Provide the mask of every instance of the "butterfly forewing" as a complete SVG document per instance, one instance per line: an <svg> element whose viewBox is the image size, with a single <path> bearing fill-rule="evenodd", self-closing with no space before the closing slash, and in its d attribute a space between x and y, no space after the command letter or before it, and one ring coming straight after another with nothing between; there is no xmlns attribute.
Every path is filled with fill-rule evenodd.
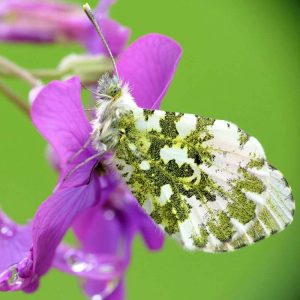
<svg viewBox="0 0 300 300"><path fill-rule="evenodd" d="M119 121L120 141L116 149L116 160L118 169L140 204L156 223L167 233L176 239L187 249L200 249L212 252L233 250L255 242L283 229L292 221L294 206L290 188L280 172L268 164L262 147L256 139L251 137L232 123L188 114L166 112L157 110L136 109L123 115Z"/></svg>

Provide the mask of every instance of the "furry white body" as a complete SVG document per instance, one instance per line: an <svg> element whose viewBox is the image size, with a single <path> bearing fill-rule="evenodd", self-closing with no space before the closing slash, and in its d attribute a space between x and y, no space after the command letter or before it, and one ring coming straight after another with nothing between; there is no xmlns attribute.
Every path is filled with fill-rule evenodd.
<svg viewBox="0 0 300 300"><path fill-rule="evenodd" d="M103 97L98 97L96 104L96 118L92 122L93 131L92 134L93 147L100 153L107 151L113 150L118 142L119 136L119 130L117 126L120 116L130 110L133 111L138 108L134 100L129 91L128 85L125 85L121 88L120 95L117 99L113 100L108 100Z"/></svg>

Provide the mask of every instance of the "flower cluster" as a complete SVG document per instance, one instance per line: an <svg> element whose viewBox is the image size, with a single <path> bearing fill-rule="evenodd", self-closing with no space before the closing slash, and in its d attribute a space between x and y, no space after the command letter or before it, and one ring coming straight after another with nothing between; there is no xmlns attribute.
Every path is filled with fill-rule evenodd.
<svg viewBox="0 0 300 300"><path fill-rule="evenodd" d="M143 211L115 171L105 164L109 157L104 157L99 164L95 159L85 164L81 163L94 155L95 151L92 146L84 147L90 137L91 126L83 107L81 99L81 83L78 75L63 81L55 81L33 88L30 93L31 117L33 124L49 144L51 162L59 174L59 179L53 193L41 204L32 221L23 226L15 224L4 212L0 212L0 290L33 292L38 288L40 279L52 267L77 276L84 280L83 288L87 296L91 298L98 295L100 299L124 299L124 276L130 261L132 242L136 234L141 234L149 250L157 250L162 247L164 238L163 233ZM158 108L172 78L181 55L181 47L170 38L157 34L149 34L141 37L124 50L129 36L129 30L108 17L108 12L113 0L102 0L95 13L113 54L118 57L117 66L121 80L128 83L137 104L144 108ZM78 6L45 0L3 0L0 5L0 39L4 41L42 43L67 42L74 41L83 44L90 54L107 54L105 49L89 21ZM77 249L61 241L69 229L73 231L79 243ZM75 171L66 181L65 179L75 167Z"/></svg>

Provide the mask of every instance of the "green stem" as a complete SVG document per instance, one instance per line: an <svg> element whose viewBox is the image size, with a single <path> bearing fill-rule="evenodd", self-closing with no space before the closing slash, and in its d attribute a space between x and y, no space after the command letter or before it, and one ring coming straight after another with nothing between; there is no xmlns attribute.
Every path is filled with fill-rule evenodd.
<svg viewBox="0 0 300 300"><path fill-rule="evenodd" d="M35 77L42 79L49 80L53 79L57 79L64 75L62 71L53 69L38 69L34 70L29 70L30 74L34 76ZM12 72L8 70L4 70L4 69L0 67L0 76L9 77L19 77L19 76Z"/></svg>
<svg viewBox="0 0 300 300"><path fill-rule="evenodd" d="M13 90L8 87L2 82L0 80L0 92L4 95L19 109L29 117L30 117L30 110L28 105L26 105L24 101L16 94L15 94Z"/></svg>
<svg viewBox="0 0 300 300"><path fill-rule="evenodd" d="M22 79L27 82L30 86L34 87L40 84L40 81L28 71L19 66L13 62L2 56L0 56L0 65L3 71L6 72L10 73L21 79Z"/></svg>
<svg viewBox="0 0 300 300"><path fill-rule="evenodd" d="M97 82L101 75L108 72L112 72L113 66L111 62L108 58L101 56L96 57L82 56L73 57L67 57L63 59L59 66L55 69L37 69L28 71L24 70L19 67L14 65L14 68L4 65L0 60L0 76L20 77L24 78L24 71L28 79L28 75L36 81L37 81L36 77L42 80L48 80L61 79L65 77L78 75L83 83L88 84ZM17 73L16 68L19 68Z"/></svg>
<svg viewBox="0 0 300 300"><path fill-rule="evenodd" d="M32 70L31 73L32 74L37 77L43 79L57 79L61 78L64 74L62 71L54 69L38 69L36 70Z"/></svg>

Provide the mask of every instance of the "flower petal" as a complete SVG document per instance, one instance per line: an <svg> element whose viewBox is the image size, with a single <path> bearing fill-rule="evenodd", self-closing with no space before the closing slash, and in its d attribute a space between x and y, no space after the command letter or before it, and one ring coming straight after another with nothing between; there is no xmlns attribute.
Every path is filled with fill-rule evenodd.
<svg viewBox="0 0 300 300"><path fill-rule="evenodd" d="M21 12L25 11L28 12L32 12L34 9L38 11L40 10L45 11L50 11L57 12L55 11L67 12L71 11L73 9L74 11L75 6L61 2L57 2L44 0L43 1L37 0L3 0L0 4L0 16L4 16L8 11Z"/></svg>
<svg viewBox="0 0 300 300"><path fill-rule="evenodd" d="M136 103L141 107L151 109L159 108L161 100L164 96L173 77L182 52L181 47L173 40L165 36L158 34L149 34L140 38L127 48L120 56L117 65L120 76L123 81L128 83Z"/></svg>
<svg viewBox="0 0 300 300"><path fill-rule="evenodd" d="M26 257L30 249L32 241L31 238L31 228L29 225L25 226L21 226L16 224L9 219L4 213L5 212L0 211L0 249L1 253L0 258L0 273L9 266L14 264L20 261L25 257Z"/></svg>
<svg viewBox="0 0 300 300"><path fill-rule="evenodd" d="M128 224L128 221L120 211L114 210L108 205L105 207L99 206L87 210L81 214L74 224L74 228L78 238L79 238L83 251L99 256L108 255L118 257L122 262L123 271L124 273L129 261L131 246L133 235L132 226ZM124 274L120 273L109 281L88 279L85 282L83 286L87 295L93 299L122 299L123 293L123 286L122 279Z"/></svg>
<svg viewBox="0 0 300 300"><path fill-rule="evenodd" d="M100 206L84 211L77 219L74 224L74 229L76 234L79 239L84 250L91 253L114 254L118 253L120 257L124 257L124 249L123 245L127 243L126 229L119 217L114 210L109 207L102 207Z"/></svg>
<svg viewBox="0 0 300 300"><path fill-rule="evenodd" d="M160 249L163 245L164 241L164 235L162 231L153 221L146 213L138 203L138 202L129 191L125 185L121 185L113 191L110 196L110 200L113 204L115 206L115 210L121 212L119 214L122 219L123 224L126 224L127 231L127 235L132 237L127 244L127 255L126 260L129 264L131 249L131 242L136 233L140 233L142 236L149 250L155 251Z"/></svg>
<svg viewBox="0 0 300 300"><path fill-rule="evenodd" d="M0 291L11 291L23 289L25 287L31 282L32 276L32 255L31 250L32 244L31 229L31 225L29 224L25 226L17 225L11 220L0 210Z"/></svg>
<svg viewBox="0 0 300 300"><path fill-rule="evenodd" d="M98 6L95 11L95 14L98 15L107 15L109 14L109 10L111 6L115 4L118 1L116 0L101 0Z"/></svg>
<svg viewBox="0 0 300 300"><path fill-rule="evenodd" d="M124 285L124 281L122 280L119 281L117 280L108 284L94 280L88 280L83 286L84 290L86 294L90 299L97 300L103 299L108 300L124 300L125 298Z"/></svg>
<svg viewBox="0 0 300 300"><path fill-rule="evenodd" d="M80 95L81 85L78 77L74 77L66 81L53 81L43 88L40 91L33 102L31 113L33 123L39 131L48 141L53 147L55 151L58 155L61 163L66 163L69 157L82 147L88 138L91 130L91 126L84 113ZM92 151L89 155L84 156L86 157L92 156Z"/></svg>
<svg viewBox="0 0 300 300"><path fill-rule="evenodd" d="M58 157L58 155L53 148L53 147L48 144L46 148L46 157L49 163L52 167L55 170L59 172L61 171L60 161Z"/></svg>
<svg viewBox="0 0 300 300"><path fill-rule="evenodd" d="M4 0L0 5L0 40L19 42L27 42L46 43L64 39L72 39L77 29L73 27L74 20L80 19L80 10L79 6L60 2L54 3L51 1L27 0ZM79 25L81 24L77 21Z"/></svg>
<svg viewBox="0 0 300 300"><path fill-rule="evenodd" d="M140 231L142 235L144 241L149 249L153 251L159 250L163 247L164 241L164 236L163 232L149 216L143 211L140 213L142 214L139 219L140 219Z"/></svg>
<svg viewBox="0 0 300 300"><path fill-rule="evenodd" d="M124 186L120 186L117 188L110 188L111 192L108 195L108 199L102 199L100 207L87 210L79 216L75 222L73 227L77 236L81 242L86 251L97 253L123 253L123 258L126 265L129 263L131 255L131 243L136 233L141 233L146 244L150 250L158 250L163 246L164 240L164 236L161 230L143 210L138 204L132 195L128 192ZM104 243L100 242L103 240L107 241ZM123 245L121 249L119 245Z"/></svg>
<svg viewBox="0 0 300 300"><path fill-rule="evenodd" d="M11 26L4 24L0 24L0 40L2 41L17 42L22 42L43 43L48 43L53 42L53 33L51 32L42 32L35 30L32 28L28 28L28 24L20 22L19 23L18 25Z"/></svg>
<svg viewBox="0 0 300 300"><path fill-rule="evenodd" d="M52 265L61 271L87 279L96 280L100 280L106 282L108 282L113 280L121 275L123 270L123 265L119 258L114 255L98 255L85 251L79 250L65 244L60 244L56 251L55 258Z"/></svg>
<svg viewBox="0 0 300 300"><path fill-rule="evenodd" d="M76 5L61 3L53 3L49 1L27 0L29 1L19 0L5 0L0 5L0 40L5 41L43 43L52 43L72 41L80 42L86 46L89 52L95 54L108 53L88 18L84 15L80 6ZM103 0L99 5L95 12L96 18L100 25L114 56L116 56L120 54L127 42L131 31L115 21L108 18L110 6L117 0Z"/></svg>
<svg viewBox="0 0 300 300"><path fill-rule="evenodd" d="M51 196L41 205L36 214L33 223L33 228L32 232L33 236L33 255L35 259L34 268L35 273L40 276L47 272L50 267L57 247L66 232L73 222L77 215L86 209L94 205L99 196L98 183L96 180L92 180L88 185L71 188L67 188L63 190L59 190Z"/></svg>
<svg viewBox="0 0 300 300"><path fill-rule="evenodd" d="M126 45L129 39L130 35L130 29L123 26L117 22L111 19L105 17L97 18L100 26L104 36L109 46L111 51L114 56L118 56L122 52ZM82 41L85 45L89 52L93 54L104 53L108 55L107 51L102 41L93 27L90 23L86 33L83 37Z"/></svg>

